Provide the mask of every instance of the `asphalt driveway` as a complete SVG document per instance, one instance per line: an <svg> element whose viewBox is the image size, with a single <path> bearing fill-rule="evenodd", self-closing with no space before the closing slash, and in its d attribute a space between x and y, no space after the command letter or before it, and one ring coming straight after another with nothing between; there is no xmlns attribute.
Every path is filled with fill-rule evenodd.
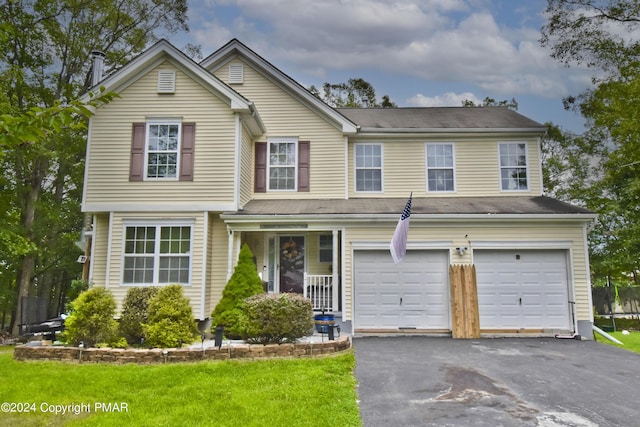
<svg viewBox="0 0 640 427"><path fill-rule="evenodd" d="M638 354L592 341L565 340L533 338L506 338L471 340L417 336L357 337L353 339L356 357L356 373L363 426L541 426L545 427L566 426L640 426L640 358Z"/></svg>

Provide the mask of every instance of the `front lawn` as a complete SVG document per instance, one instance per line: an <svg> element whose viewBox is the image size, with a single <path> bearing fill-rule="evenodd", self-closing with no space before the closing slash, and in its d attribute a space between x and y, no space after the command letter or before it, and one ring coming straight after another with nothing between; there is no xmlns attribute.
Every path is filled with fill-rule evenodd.
<svg viewBox="0 0 640 427"><path fill-rule="evenodd" d="M608 344L631 351L638 353L640 353L640 332L632 331L628 335L624 335L620 330L615 332L609 332L609 334L623 343L625 345L619 345L596 333L594 335L597 341Z"/></svg>
<svg viewBox="0 0 640 427"><path fill-rule="evenodd" d="M354 371L355 361L353 350L346 354L311 359L205 362L178 364L144 365L81 364L53 362L14 362L12 349L0 349L0 364L2 371L0 385L0 401L3 405L0 415L0 425L7 426L120 426L124 425L147 426L299 426L322 425L360 426ZM10 403L9 409L22 412L8 412L4 402ZM55 410L67 412L55 414Z"/></svg>

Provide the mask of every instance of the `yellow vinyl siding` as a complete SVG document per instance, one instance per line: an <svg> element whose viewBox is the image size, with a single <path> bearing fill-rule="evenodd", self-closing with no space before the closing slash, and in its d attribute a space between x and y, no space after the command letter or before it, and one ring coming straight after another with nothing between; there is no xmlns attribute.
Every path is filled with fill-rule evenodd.
<svg viewBox="0 0 640 427"><path fill-rule="evenodd" d="M421 197L460 197L532 195L541 195L541 189L538 144L537 139L525 139L514 137L500 140L479 136L459 138L436 138L432 137L406 140L359 139L349 143L348 177L349 197L405 197L410 192ZM527 142L529 191L501 191L498 149L498 142ZM435 143L454 144L455 192L427 192L426 171L426 143ZM383 193L355 192L355 145L360 143L382 144L383 157Z"/></svg>
<svg viewBox="0 0 640 427"><path fill-rule="evenodd" d="M110 260L108 283L108 288L114 296L118 305L118 313L121 309L123 301L128 290L136 285L122 285L124 229L127 220L145 220L152 224L162 223L162 221L178 221L182 220L192 225L192 245L190 279L190 284L183 287L184 294L190 301L194 316L198 317L201 310L202 292L202 274L203 250L204 222L202 213L191 213L187 214L171 212L143 213L123 213L113 213Z"/></svg>
<svg viewBox="0 0 640 427"><path fill-rule="evenodd" d="M228 105L176 68L176 93L170 95L157 93L157 69L153 69L120 93L120 98L99 109L91 121L91 136L86 185L86 203L161 203L169 201L173 203L233 203L235 140L235 117ZM171 180L157 181L129 182L129 173L132 131L132 123L164 118L179 118L184 123L193 121L196 125L194 181L175 181ZM171 69L171 63L164 63L156 68Z"/></svg>
<svg viewBox="0 0 640 427"><path fill-rule="evenodd" d="M255 103L268 132L260 140L265 141L270 137L298 137L298 141L310 141L310 192L271 191L266 193L256 193L251 196L256 199L283 198L332 198L344 196L344 136L340 130L262 75L248 64L244 62L244 83L240 85L232 85L234 89ZM227 82L228 64L224 64L214 74L223 81ZM250 184L253 191L253 179ZM237 59L231 63L239 63Z"/></svg>
<svg viewBox="0 0 640 427"><path fill-rule="evenodd" d="M545 248L544 244L548 243L551 248L557 249L552 242L569 242L570 258L568 262L569 282L572 286L569 293L571 299L575 293L577 316L577 320L590 320L591 316L589 301L589 291L584 249L582 225L555 222L527 223L504 222L499 224L481 224L477 222L457 225L442 223L422 224L412 221L408 238L409 247L413 243L450 242L450 260L452 264L470 263L472 259L473 242L490 242L503 243L505 248L517 248L519 244L524 248L528 244L539 242L541 250ZM348 319L352 319L353 256L354 242L378 244L384 247L391 239L394 229L388 225L378 227L354 227L346 229L344 238L346 243L344 262L345 273L343 284L346 294L344 311ZM453 248L466 245L469 249L466 255L460 258ZM508 242L514 242L511 247Z"/></svg>
<svg viewBox="0 0 640 427"><path fill-rule="evenodd" d="M94 246L89 261L91 263L90 268L90 277L88 278L89 282L96 286L105 287L107 261L106 256L108 248L109 234L109 214L101 214L95 216L93 227L93 235L92 242L94 242Z"/></svg>
<svg viewBox="0 0 640 427"><path fill-rule="evenodd" d="M226 285L228 278L228 264L227 260L228 256L228 236L227 227L218 215L210 215L209 220L209 246L208 251L209 263L210 267L207 282L208 300L206 304L206 310L205 315L209 316L222 296L223 289ZM233 266L235 266L237 259L233 260Z"/></svg>
<svg viewBox="0 0 640 427"><path fill-rule="evenodd" d="M255 150L252 141L245 130L241 142L240 175L239 177L240 181L240 206L243 206L251 200L254 184L254 166Z"/></svg>

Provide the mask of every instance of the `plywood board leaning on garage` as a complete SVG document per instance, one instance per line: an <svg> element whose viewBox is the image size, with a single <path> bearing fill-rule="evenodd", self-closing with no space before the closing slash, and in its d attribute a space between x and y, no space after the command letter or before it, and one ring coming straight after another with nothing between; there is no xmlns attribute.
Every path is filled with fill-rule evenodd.
<svg viewBox="0 0 640 427"><path fill-rule="evenodd" d="M457 339L464 338L480 338L480 329L476 275L475 265L450 265L450 272L451 301L452 309L452 337Z"/></svg>

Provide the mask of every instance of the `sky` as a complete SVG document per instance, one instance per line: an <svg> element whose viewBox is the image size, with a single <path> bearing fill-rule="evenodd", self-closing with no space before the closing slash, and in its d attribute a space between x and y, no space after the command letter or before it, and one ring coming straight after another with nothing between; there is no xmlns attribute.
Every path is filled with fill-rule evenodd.
<svg viewBox="0 0 640 427"><path fill-rule="evenodd" d="M188 2L189 32L166 36L179 49L189 43L199 45L204 58L235 37L301 85L321 87L324 82L337 83L360 77L373 85L379 101L385 94L400 107L429 106L460 106L464 99L480 102L486 97L502 100L515 98L519 105L518 112L541 123L552 122L566 130L581 133L584 129L584 121L578 114L563 110L562 98L580 93L590 85L590 71L577 66L567 67L550 58L550 49L539 46L540 30L544 24L546 0L192 0Z"/></svg>

